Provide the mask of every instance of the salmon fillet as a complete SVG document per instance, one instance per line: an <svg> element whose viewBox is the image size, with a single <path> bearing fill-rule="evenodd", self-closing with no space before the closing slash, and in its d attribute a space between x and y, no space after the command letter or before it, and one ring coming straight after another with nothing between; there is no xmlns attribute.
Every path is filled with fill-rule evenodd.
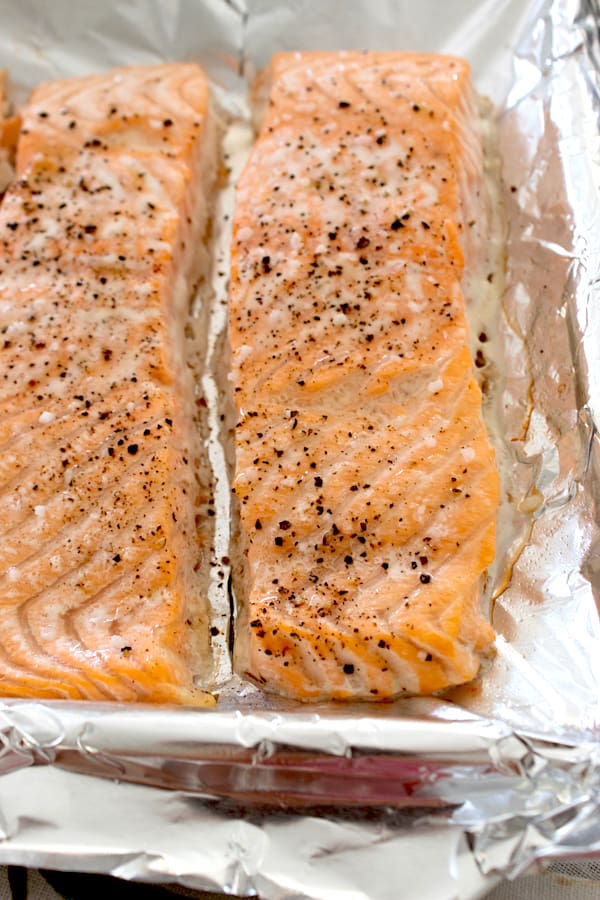
<svg viewBox="0 0 600 900"><path fill-rule="evenodd" d="M206 596L209 544L209 483L196 416L193 376L185 361L184 330L192 290L207 265L204 243L209 217L209 197L216 170L216 142L205 76L194 64L117 69L111 73L39 86L23 112L15 178L0 207L0 316L2 364L0 386L0 607L0 693L6 696L211 704L212 697L196 687L195 675L205 675L210 662Z"/></svg>
<svg viewBox="0 0 600 900"><path fill-rule="evenodd" d="M482 420L480 391L474 378L461 279L477 265L486 239L486 204L475 100L467 62L452 57L391 53L316 53L278 54L269 71L271 89L260 135L239 183L234 221L230 315L231 376L237 416L234 492L239 506L237 670L266 688L297 699L388 699L404 693L430 693L473 679L494 636L480 609L482 574L494 556L499 484L494 455Z"/></svg>
<svg viewBox="0 0 600 900"><path fill-rule="evenodd" d="M20 117L16 115L8 116L10 105L8 97L8 79L6 70L0 70L0 196L4 192L12 180L14 173L14 160L17 140L20 127Z"/></svg>

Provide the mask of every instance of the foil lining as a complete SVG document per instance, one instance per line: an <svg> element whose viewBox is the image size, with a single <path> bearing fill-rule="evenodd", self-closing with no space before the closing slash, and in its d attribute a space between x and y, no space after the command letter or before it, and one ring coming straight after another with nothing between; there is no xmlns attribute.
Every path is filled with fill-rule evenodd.
<svg viewBox="0 0 600 900"><path fill-rule="evenodd" d="M508 235L506 280L501 304L490 311L494 339L485 373L489 383L488 415L502 466L505 496L499 559L494 571L496 656L476 684L455 690L445 698L409 699L388 705L300 706L270 698L231 675L227 641L226 566L218 568L210 600L223 637L215 650L215 684L220 696L216 711L19 701L0 703L0 862L88 871L261 897L472 898L484 895L502 877L514 877L549 858L600 855L600 670L598 482L599 475L600 368L598 364L600 257L600 9L596 0L421 0L349 0L317 5L306 0L113 0L104 4L1 0L0 64L10 70L18 103L37 82L132 63L195 58L205 66L229 126L225 149L233 178L218 200L214 283L200 300L209 307L211 361L201 381L213 430L208 452L219 475L217 494L222 526L216 537L216 559L226 555L228 491L218 429L218 392L212 371L219 358L224 319L228 230L232 185L250 139L247 82L276 49L356 48L436 50L464 55L471 61L478 90L489 95L497 108Z"/></svg>

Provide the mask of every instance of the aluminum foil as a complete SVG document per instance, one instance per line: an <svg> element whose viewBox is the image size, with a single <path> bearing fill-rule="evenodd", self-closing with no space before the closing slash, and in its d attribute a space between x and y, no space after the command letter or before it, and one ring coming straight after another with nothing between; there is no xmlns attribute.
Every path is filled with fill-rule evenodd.
<svg viewBox="0 0 600 900"><path fill-rule="evenodd" d="M304 0L122 0L71 3L66 0L1 0L0 65L9 68L17 102L40 80L97 71L119 64L195 58L205 67L230 128L225 139L232 179L218 200L214 285L201 301L210 305L210 363L218 360L225 315L228 226L232 185L250 135L246 90L253 73L278 49L353 48L436 50L464 55L471 61L477 87L497 105L507 230L507 273L503 293L488 311L487 415L503 473L504 493L498 560L493 575L497 655L477 682L441 698L408 699L389 705L297 705L271 698L232 676L225 636L215 648L215 684L220 698L215 711L16 701L0 703L0 862L88 871L268 898L473 898L484 895L501 877L513 877L550 858L600 854L600 670L598 489L600 214L600 11L595 0L425 0L332 0L321 5ZM216 539L217 560L226 555L228 528L224 457L218 434L218 390L209 365L201 381L212 429L209 452L217 473L220 516ZM229 615L224 565L210 587L213 610L224 637Z"/></svg>

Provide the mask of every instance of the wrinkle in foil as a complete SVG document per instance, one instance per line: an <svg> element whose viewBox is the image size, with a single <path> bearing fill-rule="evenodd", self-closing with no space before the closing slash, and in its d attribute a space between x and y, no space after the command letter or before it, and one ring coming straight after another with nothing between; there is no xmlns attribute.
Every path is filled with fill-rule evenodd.
<svg viewBox="0 0 600 900"><path fill-rule="evenodd" d="M600 629L594 593L597 588L597 486L598 442L593 414L599 399L597 376L598 334L597 308L599 186L597 73L591 62L597 47L597 29L590 28L591 4L550 3L516 51L515 71L529 73L523 84L517 79L499 122L509 223L507 285L503 306L511 327L524 342L529 370L515 384L523 390L525 377L532 381L526 430L521 436L507 428L518 468L530 473L529 495L536 499L529 538L512 569L510 584L496 601L494 624L499 633L498 658L467 703L471 710L498 717L519 727L562 734L596 731L600 720ZM511 415L519 406L519 394L508 393ZM507 368L512 362L507 345Z"/></svg>
<svg viewBox="0 0 600 900"><path fill-rule="evenodd" d="M600 629L597 611L600 543L595 499L598 495L600 390L600 226L600 54L597 0L425 0L417 6L405 0L311 3L306 0L112 0L106 4L0 0L4 24L0 38L0 64L9 69L18 103L38 81L138 63L195 58L205 66L228 128L225 149L231 179L217 200L214 280L201 298L210 308L209 365L199 387L207 399L212 428L209 450L215 471L222 530L217 532L216 558L226 556L228 503L215 371L220 364L227 283L225 272L233 186L249 142L248 80L276 49L354 48L431 50L465 55L472 64L477 89L491 97L497 109L508 229L506 286L496 321L490 377L495 436L509 498L493 616L498 653L478 681L441 698L411 698L393 704L303 707L265 695L231 675L227 644L229 605L222 589L227 567L212 586L211 604L221 637L216 643L217 711L10 701L0 705L0 861L87 871L262 897L451 898L480 897L498 881L551 857L600 853Z"/></svg>

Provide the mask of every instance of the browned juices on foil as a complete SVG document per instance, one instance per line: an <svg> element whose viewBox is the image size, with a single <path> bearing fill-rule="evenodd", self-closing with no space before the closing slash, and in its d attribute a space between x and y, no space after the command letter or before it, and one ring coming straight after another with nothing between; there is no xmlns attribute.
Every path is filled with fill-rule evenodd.
<svg viewBox="0 0 600 900"><path fill-rule="evenodd" d="M237 670L268 689L299 699L388 699L404 693L430 693L473 679L494 636L480 609L482 573L494 558L499 483L494 454L482 419L480 390L474 378L461 280L481 255L487 213L476 106L467 63L457 58L417 53L315 53L278 54L269 68L270 92L259 137L238 186L234 223L229 327L233 393L237 413L235 491L239 513L236 591L239 602L236 657Z"/></svg>
<svg viewBox="0 0 600 900"><path fill-rule="evenodd" d="M208 196L217 166L206 79L197 65L178 64L135 68L39 86L23 112L14 179L0 207L0 315L2 367L0 385L0 573L0 695L211 704L212 697L196 687L194 679L210 665L206 591L208 560L208 480L195 416L193 376L184 361L184 328L192 289L207 262L202 246L208 219Z"/></svg>

